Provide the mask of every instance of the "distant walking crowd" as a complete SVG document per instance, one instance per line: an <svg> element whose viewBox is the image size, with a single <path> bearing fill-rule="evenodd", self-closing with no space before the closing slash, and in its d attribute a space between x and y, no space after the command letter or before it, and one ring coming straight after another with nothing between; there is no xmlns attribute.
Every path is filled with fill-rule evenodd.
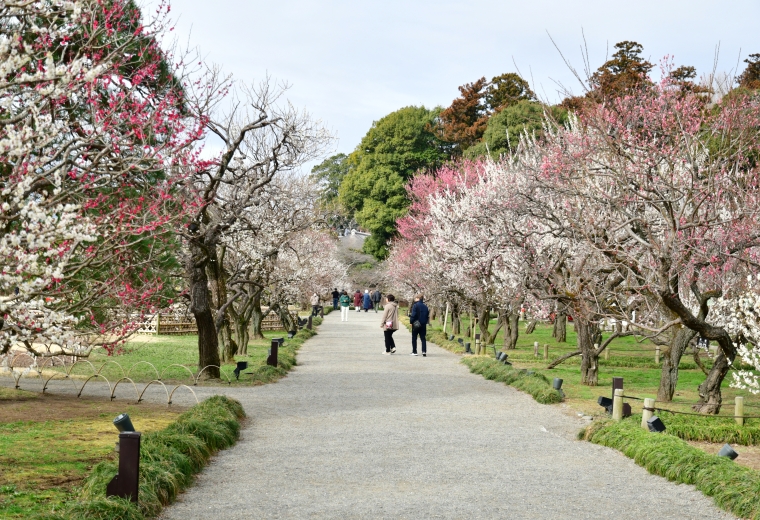
<svg viewBox="0 0 760 520"><path fill-rule="evenodd" d="M364 310L365 313L372 309L377 313L383 298L381 292L377 289L372 290L366 289L363 294L359 288L350 296L346 290L338 291L336 287L332 292L333 306L334 311L340 309L342 322L347 322L350 308L352 304L357 312ZM427 354L426 343L426 328L429 321L429 309L425 303L423 294L417 294L411 307L409 317L412 330L412 356L418 356L417 346L419 338L421 348L421 353L424 358ZM384 334L385 346L385 355L396 353L396 346L392 335L399 329L398 306L394 295L388 293L385 297L385 304L382 308L383 312L381 323L381 328ZM316 294L312 297L313 313L317 312L318 298Z"/></svg>

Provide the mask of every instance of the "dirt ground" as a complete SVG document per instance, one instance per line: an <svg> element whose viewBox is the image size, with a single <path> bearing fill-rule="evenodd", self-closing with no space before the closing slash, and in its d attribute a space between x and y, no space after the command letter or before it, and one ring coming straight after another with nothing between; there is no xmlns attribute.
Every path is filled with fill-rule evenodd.
<svg viewBox="0 0 760 520"><path fill-rule="evenodd" d="M105 399L88 397L78 398L71 396L44 394L4 389L0 394L0 423L8 423L20 421L47 421L81 419L99 419L105 414L116 416L124 411L127 406L123 400L112 401ZM130 408L135 405L148 414L160 413L161 414L178 415L185 409L174 405L170 409L165 405L152 404L143 402L138 405L129 404Z"/></svg>
<svg viewBox="0 0 760 520"><path fill-rule="evenodd" d="M760 446L751 446L731 445L735 452L737 452L739 456L733 461L738 464L756 470L760 470ZM717 454L719 450L723 447L724 443L712 443L691 441L689 444L711 454Z"/></svg>

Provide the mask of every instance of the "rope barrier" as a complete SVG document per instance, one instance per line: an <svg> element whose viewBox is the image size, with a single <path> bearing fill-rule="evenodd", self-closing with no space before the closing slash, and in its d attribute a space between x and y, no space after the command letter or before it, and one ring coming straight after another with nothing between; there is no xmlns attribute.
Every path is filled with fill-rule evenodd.
<svg viewBox="0 0 760 520"><path fill-rule="evenodd" d="M639 400L643 401L645 399L643 398L642 398L630 396L623 395L622 397L624 398L636 400Z"/></svg>
<svg viewBox="0 0 760 520"><path fill-rule="evenodd" d="M734 419L738 418L749 419L760 419L760 416L739 416L717 415L707 415L699 413L693 412L683 412L666 409L655 407L643 407L643 410L651 411L653 412L657 411L670 413L676 415L674 414L706 417L711 418L715 418Z"/></svg>

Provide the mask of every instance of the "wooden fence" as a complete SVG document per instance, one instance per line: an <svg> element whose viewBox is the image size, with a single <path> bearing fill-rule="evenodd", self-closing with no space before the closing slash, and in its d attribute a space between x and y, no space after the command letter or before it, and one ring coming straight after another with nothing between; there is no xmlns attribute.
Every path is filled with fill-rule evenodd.
<svg viewBox="0 0 760 520"><path fill-rule="evenodd" d="M179 315L173 314L157 314L150 319L144 321L139 324L137 332L143 334L178 335L192 335L197 334L197 326L193 315ZM262 331L266 331L285 330L278 314L271 313L262 320ZM293 321L296 322L298 317L296 312L290 311Z"/></svg>

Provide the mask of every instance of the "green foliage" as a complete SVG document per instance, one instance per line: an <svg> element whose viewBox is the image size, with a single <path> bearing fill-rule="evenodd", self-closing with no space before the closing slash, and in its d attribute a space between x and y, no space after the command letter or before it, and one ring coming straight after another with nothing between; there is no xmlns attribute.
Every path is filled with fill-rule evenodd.
<svg viewBox="0 0 760 520"><path fill-rule="evenodd" d="M516 369L511 366L502 364L490 357L484 356L463 357L462 362L468 366L471 372L482 375L485 379L502 382L530 394L538 403L549 404L561 402L563 399L560 393L553 389L548 379L540 374Z"/></svg>
<svg viewBox="0 0 760 520"><path fill-rule="evenodd" d="M347 155L340 153L326 159L321 163L313 167L311 171L311 176L320 183L321 192L320 198L323 202L330 203L337 199L340 186L348 172L350 168Z"/></svg>
<svg viewBox="0 0 760 520"><path fill-rule="evenodd" d="M144 435L141 444L139 492L139 506L123 500L104 497L106 485L117 472L117 463L113 461L102 462L95 466L82 487L81 500L68 508L63 518L76 519L110 519L141 520L146 517L156 516L162 508L172 502L180 492L191 484L193 475L201 469L215 451L230 447L239 437L240 426L239 422L245 415L241 404L233 399L218 395L207 399L179 416L177 420L164 430Z"/></svg>
<svg viewBox="0 0 760 520"><path fill-rule="evenodd" d="M760 89L760 53L753 54L750 54L748 58L743 61L747 63L747 67L737 79L738 86L748 89Z"/></svg>
<svg viewBox="0 0 760 520"><path fill-rule="evenodd" d="M436 167L449 157L444 144L430 131L439 111L418 107L405 107L373 123L372 127L348 160L351 167L340 186L338 199L350 211L354 212L357 223L373 234L364 241L364 251L380 259L388 255L387 241L396 234L396 220L405 214L409 204L405 187L407 182L417 171Z"/></svg>
<svg viewBox="0 0 760 520"><path fill-rule="evenodd" d="M666 432L657 434L648 432L640 427L641 416L634 415L630 419L618 422L608 421L595 422L581 433L581 437L592 442L619 450L652 473L679 483L691 484L706 495L713 497L717 505L742 518L760 519L760 472L740 466L727 458L708 454L701 450L693 447L677 437Z"/></svg>
<svg viewBox="0 0 760 520"><path fill-rule="evenodd" d="M711 417L675 415L666 414L661 414L661 419L666 423L667 431L673 435L688 441L703 441L717 443L728 443L742 445L760 445L760 419L751 419L745 420L745 426L739 426L732 417Z"/></svg>
<svg viewBox="0 0 760 520"><path fill-rule="evenodd" d="M512 150L516 150L521 137L525 132L540 138L543 133L543 124L546 110L549 116L559 123L564 124L567 120L567 111L559 107L548 107L540 103L526 100L521 100L489 118L487 127L480 142L466 150L465 156L472 159L487 155L497 160L502 154L508 154Z"/></svg>

